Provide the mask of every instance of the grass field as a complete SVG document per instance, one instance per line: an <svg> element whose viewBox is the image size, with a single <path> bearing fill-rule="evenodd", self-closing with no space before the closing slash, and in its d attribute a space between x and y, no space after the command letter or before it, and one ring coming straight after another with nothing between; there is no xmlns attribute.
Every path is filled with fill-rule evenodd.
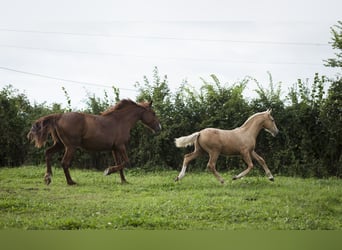
<svg viewBox="0 0 342 250"><path fill-rule="evenodd" d="M338 179L306 179L277 176L273 184L263 176L256 177L248 176L241 180L231 181L232 174L228 172L221 172L227 183L222 185L208 172L188 173L181 182L176 183L172 180L177 175L177 171L167 171L152 173L147 173L131 170L126 172L126 177L130 184L120 185L118 174L103 177L102 172L71 169L71 175L78 185L74 186L68 186L65 181L64 174L60 168L54 168L54 176L50 186L46 186L43 182L43 177L45 169L41 166L29 166L17 168L0 168L0 229L16 228L23 229L177 229L215 229L219 230L230 229L342 229L342 181Z"/></svg>

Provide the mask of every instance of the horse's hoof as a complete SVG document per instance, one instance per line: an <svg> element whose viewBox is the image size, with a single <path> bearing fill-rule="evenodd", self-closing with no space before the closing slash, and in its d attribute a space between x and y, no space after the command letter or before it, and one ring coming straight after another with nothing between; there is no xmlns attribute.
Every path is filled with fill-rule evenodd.
<svg viewBox="0 0 342 250"><path fill-rule="evenodd" d="M271 181L274 182L274 178L272 177L268 179Z"/></svg>
<svg viewBox="0 0 342 250"><path fill-rule="evenodd" d="M238 178L239 177L235 176L231 179L233 180L237 180Z"/></svg>
<svg viewBox="0 0 342 250"><path fill-rule="evenodd" d="M174 180L175 182L179 181L179 177L177 176Z"/></svg>
<svg viewBox="0 0 342 250"><path fill-rule="evenodd" d="M224 184L224 180L221 180L220 182L223 186Z"/></svg>
<svg viewBox="0 0 342 250"><path fill-rule="evenodd" d="M52 175L46 174L44 177L45 184L48 185L51 183L52 179L51 180L51 176Z"/></svg>
<svg viewBox="0 0 342 250"><path fill-rule="evenodd" d="M70 181L66 183L71 186L72 185L76 185L77 183L73 181Z"/></svg>

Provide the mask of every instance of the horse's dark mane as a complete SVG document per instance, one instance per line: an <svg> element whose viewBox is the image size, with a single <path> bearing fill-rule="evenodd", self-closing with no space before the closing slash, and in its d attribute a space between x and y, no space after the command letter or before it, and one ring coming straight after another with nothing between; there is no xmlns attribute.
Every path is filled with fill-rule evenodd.
<svg viewBox="0 0 342 250"><path fill-rule="evenodd" d="M105 116L117 111L121 110L129 106L135 105L133 106L137 106L139 105L135 102L129 99L123 99L120 101L115 105L111 107L105 111L100 114L104 116Z"/></svg>

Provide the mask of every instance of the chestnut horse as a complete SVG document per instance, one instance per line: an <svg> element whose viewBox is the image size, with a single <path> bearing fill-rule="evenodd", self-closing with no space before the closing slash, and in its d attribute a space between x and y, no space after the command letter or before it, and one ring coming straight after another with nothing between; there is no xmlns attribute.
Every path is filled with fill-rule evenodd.
<svg viewBox="0 0 342 250"><path fill-rule="evenodd" d="M233 177L233 180L239 179L247 174L253 167L252 159L255 159L264 169L270 181L274 181L274 177L272 175L263 158L255 152L256 139L261 129L263 128L275 137L279 131L271 114L271 109L264 112L257 113L248 118L242 126L231 130L224 130L212 128L207 128L193 134L175 139L175 143L177 147L185 147L189 145L195 144L195 148L194 152L185 155L184 158L182 170L176 178L175 181L177 181L184 177L188 163L205 152L209 154L209 161L207 166L213 173L220 183L224 184L224 181L215 168L216 162L220 154L227 155L240 155L247 165L247 169L242 172L238 175Z"/></svg>
<svg viewBox="0 0 342 250"><path fill-rule="evenodd" d="M44 179L46 184L50 184L52 175L52 171L51 167L53 154L66 149L62 160L62 165L66 179L68 185L76 184L72 179L69 172L69 168L73 157L77 148L81 148L92 151L111 151L116 165L107 168L104 173L106 176L119 170L122 184L126 182L123 170L125 166L129 163L125 145L129 142L130 131L139 120L151 130L155 132L161 131L161 125L152 108L152 102L148 102L136 103L130 100L123 99L111 108L99 115L95 115L73 112L49 115L42 117L35 122L27 136L28 139L35 142L35 146L39 148L45 144L50 133L54 144L46 150L45 154L47 167Z"/></svg>

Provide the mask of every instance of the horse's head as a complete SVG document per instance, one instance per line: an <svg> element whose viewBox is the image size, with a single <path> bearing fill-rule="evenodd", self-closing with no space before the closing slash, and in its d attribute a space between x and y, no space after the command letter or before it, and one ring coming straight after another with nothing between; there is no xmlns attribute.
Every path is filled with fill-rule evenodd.
<svg viewBox="0 0 342 250"><path fill-rule="evenodd" d="M144 109L141 120L143 124L147 126L152 132L156 133L160 131L161 130L161 126L159 120L156 115L154 110L152 108L152 101L148 102L143 102L138 104L144 108Z"/></svg>
<svg viewBox="0 0 342 250"><path fill-rule="evenodd" d="M277 127L274 119L271 114L272 110L273 109L268 109L265 113L265 118L266 116L264 123L263 122L263 127L266 131L270 133L275 137L278 133L279 131Z"/></svg>

